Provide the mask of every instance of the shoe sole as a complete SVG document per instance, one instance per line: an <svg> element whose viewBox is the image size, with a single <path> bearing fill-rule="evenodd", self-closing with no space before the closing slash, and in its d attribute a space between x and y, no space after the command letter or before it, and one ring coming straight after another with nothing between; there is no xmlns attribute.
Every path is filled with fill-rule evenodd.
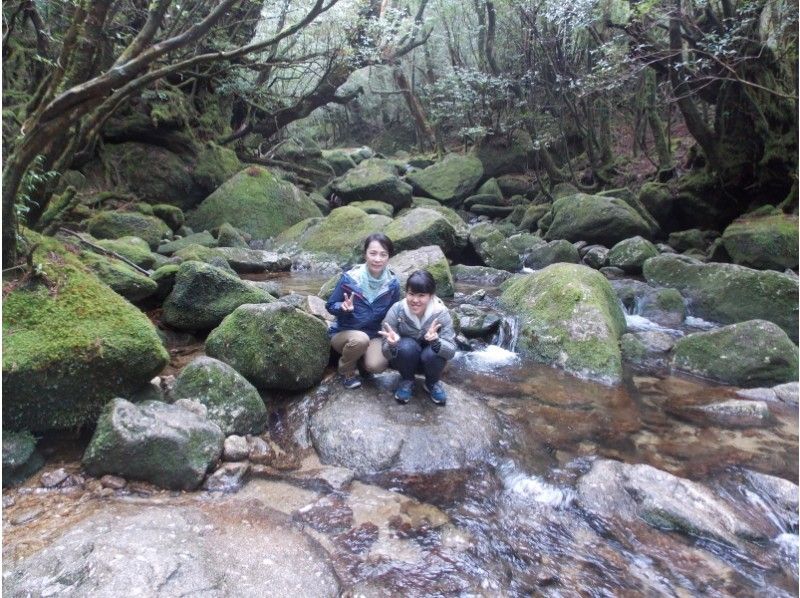
<svg viewBox="0 0 800 598"><path fill-rule="evenodd" d="M428 394L431 401L435 404L439 406L445 406L446 404L446 398L442 400L436 399L432 396L431 392L428 388L427 385L424 385L424 389L427 394Z"/></svg>

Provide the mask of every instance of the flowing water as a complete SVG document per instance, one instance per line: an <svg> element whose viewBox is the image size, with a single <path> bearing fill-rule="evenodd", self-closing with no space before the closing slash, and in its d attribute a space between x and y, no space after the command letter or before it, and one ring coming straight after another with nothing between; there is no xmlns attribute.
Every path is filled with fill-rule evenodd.
<svg viewBox="0 0 800 598"><path fill-rule="evenodd" d="M444 381L480 395L502 421L503 439L493 458L464 470L428 476L367 476L349 483L320 484L315 476L322 466L310 449L299 446L284 470L257 473L237 494L196 493L188 496L150 489L138 500L172 504L206 504L253 499L290 516L327 551L345 595L594 596L646 595L797 596L797 518L788 525L779 505L745 481L749 469L798 482L798 409L771 402L769 419L757 425L721 424L686 417L692 406L733 397L732 389L693 379L627 369L622 385L612 387L581 380L513 354L516 331L514 320L507 319L490 344L478 351L459 353L446 370ZM707 486L772 539L765 541L716 542L649 525L646 521L594 515L581 506L575 484L598 457L646 464ZM33 482L4 494L4 555L19 559L55 538L66 525L105 507L109 500L134 500L136 492L113 496L92 486L70 492L44 491ZM275 406L270 419L270 438L291 454L306 399L295 398ZM61 464L76 472L79 441L74 440L51 450L47 470ZM271 277L295 292L316 293L328 276ZM203 345L186 338L177 340L172 354L176 360L201 353ZM630 313L628 327L645 330L656 325ZM676 336L713 324L691 319L685 329L670 332ZM28 523L23 520L30 509L42 511ZM461 285L458 290L466 296L475 289Z"/></svg>

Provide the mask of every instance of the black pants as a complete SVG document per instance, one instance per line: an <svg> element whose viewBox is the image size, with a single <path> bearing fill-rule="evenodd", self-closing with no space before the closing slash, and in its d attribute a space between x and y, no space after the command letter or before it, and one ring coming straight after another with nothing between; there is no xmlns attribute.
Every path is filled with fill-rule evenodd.
<svg viewBox="0 0 800 598"><path fill-rule="evenodd" d="M437 354L428 346L423 346L420 342L408 337L404 337L399 340L397 351L397 356L391 359L390 363L393 368L399 371L403 380L413 381L415 374L419 372L424 374L426 383L429 387L439 381L447 360Z"/></svg>

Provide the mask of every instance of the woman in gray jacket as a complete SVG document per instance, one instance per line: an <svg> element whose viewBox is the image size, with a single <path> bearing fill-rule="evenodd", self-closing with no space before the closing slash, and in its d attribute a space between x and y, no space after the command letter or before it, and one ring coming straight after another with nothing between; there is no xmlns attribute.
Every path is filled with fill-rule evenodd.
<svg viewBox="0 0 800 598"><path fill-rule="evenodd" d="M406 283L406 297L392 305L383 321L380 335L384 338L382 349L391 366L401 373L401 381L394 395L398 403L407 404L413 395L415 374L420 370L425 376L425 389L435 404L444 406L446 402L446 393L439 380L447 361L455 355L455 334L451 317L444 303L435 295L436 285L430 273L424 270L417 270L410 275Z"/></svg>

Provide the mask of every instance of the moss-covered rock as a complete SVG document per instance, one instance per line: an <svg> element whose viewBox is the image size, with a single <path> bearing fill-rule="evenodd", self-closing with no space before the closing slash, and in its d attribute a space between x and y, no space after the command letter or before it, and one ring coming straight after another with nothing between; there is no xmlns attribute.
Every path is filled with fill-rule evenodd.
<svg viewBox="0 0 800 598"><path fill-rule="evenodd" d="M475 251L480 257L484 265L493 268L514 272L519 270L522 266L520 251L510 244L506 236L494 225L490 223L482 223L469 228L469 241Z"/></svg>
<svg viewBox="0 0 800 598"><path fill-rule="evenodd" d="M267 303L275 301L274 297L263 291L247 284L236 276L202 262L190 261L182 263L176 275L173 288L163 305L163 321L175 328L194 331L207 330L215 327L229 314L240 305L248 303Z"/></svg>
<svg viewBox="0 0 800 598"><path fill-rule="evenodd" d="M309 197L294 185L278 178L265 168L250 166L226 181L202 202L196 210L187 214L187 222L194 230L210 230L228 223L258 239L265 239L273 237L305 218L321 216L319 209Z"/></svg>
<svg viewBox="0 0 800 598"><path fill-rule="evenodd" d="M309 388L320 381L329 358L329 340L326 326L322 321L283 302L276 302L271 304L243 305L234 310L207 338L205 351L208 355L227 363L258 388L282 390L303 390Z"/></svg>
<svg viewBox="0 0 800 598"><path fill-rule="evenodd" d="M685 252L693 249L703 253L707 250L709 246L719 235L716 231L710 230L695 229L681 230L669 234L668 241L668 245L679 252Z"/></svg>
<svg viewBox="0 0 800 598"><path fill-rule="evenodd" d="M578 263L580 259L578 251L573 244L565 240L557 240L546 243L538 243L531 248L524 257L523 263L525 267L538 270L555 263Z"/></svg>
<svg viewBox="0 0 800 598"><path fill-rule="evenodd" d="M683 296L676 289L668 288L657 288L642 295L637 304L637 313L642 316L662 326L675 328L682 324L686 317L686 308Z"/></svg>
<svg viewBox="0 0 800 598"><path fill-rule="evenodd" d="M649 212L639 199L630 189L624 187L622 188L601 191L597 195L604 197L611 197L621 199L639 214L639 216L649 225L649 238L659 237L662 233L660 224Z"/></svg>
<svg viewBox="0 0 800 598"><path fill-rule="evenodd" d="M36 449L36 440L30 432L26 431L16 432L3 429L2 434L2 487L6 487L22 483L42 467L44 463L44 459Z"/></svg>
<svg viewBox="0 0 800 598"><path fill-rule="evenodd" d="M353 262L360 258L363 248L363 241L370 233L381 232L393 221L385 216L367 214L362 210L348 206L343 206L332 211L327 217L317 220L300 222L277 237L276 244L287 249L293 246L307 251L326 255L341 263Z"/></svg>
<svg viewBox="0 0 800 598"><path fill-rule="evenodd" d="M480 212L473 210L473 207L480 206L509 207L510 205L510 201L498 195L490 193L479 193L469 196L463 201L460 207L465 210L471 211L475 214Z"/></svg>
<svg viewBox="0 0 800 598"><path fill-rule="evenodd" d="M194 185L202 192L201 196L191 202L180 202L181 207L187 208L187 204L196 205L198 201L212 192L227 181L242 169L242 165L233 149L221 146L212 142L207 142L195 150L196 154L191 171Z"/></svg>
<svg viewBox="0 0 800 598"><path fill-rule="evenodd" d="M405 284L410 274L419 269L427 270L435 280L437 289L436 294L441 297L452 297L454 293L454 283L449 264L440 247L436 246L429 246L401 252L391 258L389 264L400 282L401 289L405 289Z"/></svg>
<svg viewBox="0 0 800 598"><path fill-rule="evenodd" d="M107 474L117 475L130 479L147 481L165 488L180 490L193 490L199 486L208 470L221 456L224 439L220 427L186 408L157 401L146 401L136 405L122 398L115 398L106 406L98 420L94 434L83 456L82 463L88 474L98 477Z"/></svg>
<svg viewBox="0 0 800 598"><path fill-rule="evenodd" d="M565 182L554 185L551 193L550 193L554 200L578 194L579 192L578 188L571 183Z"/></svg>
<svg viewBox="0 0 800 598"><path fill-rule="evenodd" d="M442 214L427 208L417 208L408 211L394 220L385 227L384 232L393 242L396 251L403 251L431 245L438 245L446 255L452 253L456 245L456 234L452 225Z"/></svg>
<svg viewBox="0 0 800 598"><path fill-rule="evenodd" d="M151 249L155 249L164 239L172 238L172 232L166 224L158 218L134 212L101 211L87 221L87 229L90 234L99 239L117 239L130 236L136 236L146 241Z"/></svg>
<svg viewBox="0 0 800 598"><path fill-rule="evenodd" d="M96 276L120 295L131 302L135 303L153 295L157 290L157 284L148 277L130 267L124 262L115 258L101 255L88 251L80 252L79 258L85 265L89 267Z"/></svg>
<svg viewBox="0 0 800 598"><path fill-rule="evenodd" d="M772 271L760 271L733 264L704 263L679 255L662 254L646 261L643 267L644 278L651 284L675 288L689 301L689 309L691 314L724 324L760 319L771 321L781 327L793 341L797 341L798 319L798 278Z"/></svg>
<svg viewBox="0 0 800 598"><path fill-rule="evenodd" d="M674 200L672 192L667 184L655 182L649 182L642 185L639 194L639 201L655 219L663 229L668 229L672 226Z"/></svg>
<svg viewBox="0 0 800 598"><path fill-rule="evenodd" d="M504 196L499 184L495 178L490 178L477 188L476 195L490 195L497 198L501 198Z"/></svg>
<svg viewBox="0 0 800 598"><path fill-rule="evenodd" d="M345 203L360 201L373 200L387 203L398 209L404 208L410 204L412 195L412 187L398 176L394 167L385 160L369 159L361 163L355 168L347 171L343 176L334 180L331 185L332 191Z"/></svg>
<svg viewBox="0 0 800 598"><path fill-rule="evenodd" d="M534 204L527 207L518 226L519 229L534 232L539 229L539 220L549 212L551 207L550 204Z"/></svg>
<svg viewBox="0 0 800 598"><path fill-rule="evenodd" d="M434 199L426 197L412 197L411 208L424 207L432 207L441 206L441 203Z"/></svg>
<svg viewBox="0 0 800 598"><path fill-rule="evenodd" d="M639 236L621 241L612 247L607 256L608 260L608 265L620 268L626 272L631 273L640 273L643 265L646 260L652 257L659 255L658 249L649 241Z"/></svg>
<svg viewBox="0 0 800 598"><path fill-rule="evenodd" d="M394 214L394 207L386 202L371 200L366 200L364 201L349 202L351 203L347 204L351 207L357 208L362 210L369 214L375 214L385 216L391 218Z"/></svg>
<svg viewBox="0 0 800 598"><path fill-rule="evenodd" d="M278 253L271 251L232 247L217 247L214 253L225 260L236 273L283 272L290 271L292 264L291 258L287 255Z"/></svg>
<svg viewBox="0 0 800 598"><path fill-rule="evenodd" d="M430 197L449 205L456 205L473 192L484 174L483 167L480 160L472 156L462 156L454 154L450 154L441 161L425 169L413 172L407 175L406 179L414 189L415 194Z"/></svg>
<svg viewBox="0 0 800 598"><path fill-rule="evenodd" d="M619 341L626 328L624 315L612 287L602 274L585 266L569 264L554 264L536 273L515 278L504 284L500 301L520 318L518 350L538 361L561 367L571 373L611 383L620 381L622 371Z"/></svg>
<svg viewBox="0 0 800 598"><path fill-rule="evenodd" d="M600 269L608 264L608 257L609 249L601 245L592 245L587 247L582 259L585 264L590 267L596 269Z"/></svg>
<svg viewBox="0 0 800 598"><path fill-rule="evenodd" d="M185 216L183 212L179 207L168 204L154 204L152 208L153 215L161 219L174 231L178 231L185 222Z"/></svg>
<svg viewBox="0 0 800 598"><path fill-rule="evenodd" d="M611 246L624 239L636 236L649 237L650 227L637 212L621 199L579 193L563 197L554 202L550 210L551 220L545 231L543 227L544 221L539 221L540 229L544 230L544 238L548 240L563 239L570 241L582 241Z"/></svg>
<svg viewBox="0 0 800 598"><path fill-rule="evenodd" d="M224 223L219 228L217 240L217 245L220 247L249 248L248 243L237 229L228 223Z"/></svg>
<svg viewBox="0 0 800 598"><path fill-rule="evenodd" d="M175 264L165 264L154 271L150 277L152 281L157 284L157 291L152 296L162 303L171 292L173 288L176 275L179 269L179 265Z"/></svg>
<svg viewBox="0 0 800 598"><path fill-rule="evenodd" d="M324 150L321 152L323 157L332 168L337 176L341 176L351 169L355 168L356 164L346 151L338 149L332 150Z"/></svg>
<svg viewBox="0 0 800 598"><path fill-rule="evenodd" d="M509 197L516 195L520 195L532 200L536 196L535 185L535 181L530 177L526 175L515 174L513 175L501 175L496 178L497 183L503 195Z"/></svg>
<svg viewBox="0 0 800 598"><path fill-rule="evenodd" d="M761 269L770 269L782 271L787 268L798 269L798 216L777 213L763 216L744 216L734 221L723 232L722 241L733 262L745 266Z"/></svg>
<svg viewBox="0 0 800 598"><path fill-rule="evenodd" d="M167 364L168 357L152 324L145 315L99 280L56 240L26 232L25 237L39 244L32 258L44 274L8 292L3 303L3 419L5 427L31 430L66 429L95 421L106 401L115 396L128 394L147 382Z"/></svg>
<svg viewBox="0 0 800 598"><path fill-rule="evenodd" d="M218 425L225 436L234 435L260 434L265 426L267 415L266 408L256 388L235 370L224 362L205 356L196 359L184 368L176 379L173 395L177 400L182 398L195 400L206 406L208 419Z"/></svg>
<svg viewBox="0 0 800 598"><path fill-rule="evenodd" d="M760 320L750 320L710 331L693 334L678 340L675 344L672 363L676 369L742 387L768 386L798 380L798 363L797 348L784 331L771 322Z"/></svg>
<svg viewBox="0 0 800 598"><path fill-rule="evenodd" d="M210 248L217 247L218 242L209 231L201 231L203 232L193 233L181 238L159 245L157 251L159 254L168 256L172 255L181 250L193 245L197 245Z"/></svg>
<svg viewBox="0 0 800 598"><path fill-rule="evenodd" d="M509 135L496 135L484 137L475 147L472 153L481 161L485 175L491 177L511 173L518 173L528 171L529 155L533 147L530 135L522 129L516 129Z"/></svg>
<svg viewBox="0 0 800 598"><path fill-rule="evenodd" d="M137 266L147 269L152 267L155 261L155 258L147 242L138 237L131 236L115 239L105 239L97 241L97 245L114 252L136 264Z"/></svg>

